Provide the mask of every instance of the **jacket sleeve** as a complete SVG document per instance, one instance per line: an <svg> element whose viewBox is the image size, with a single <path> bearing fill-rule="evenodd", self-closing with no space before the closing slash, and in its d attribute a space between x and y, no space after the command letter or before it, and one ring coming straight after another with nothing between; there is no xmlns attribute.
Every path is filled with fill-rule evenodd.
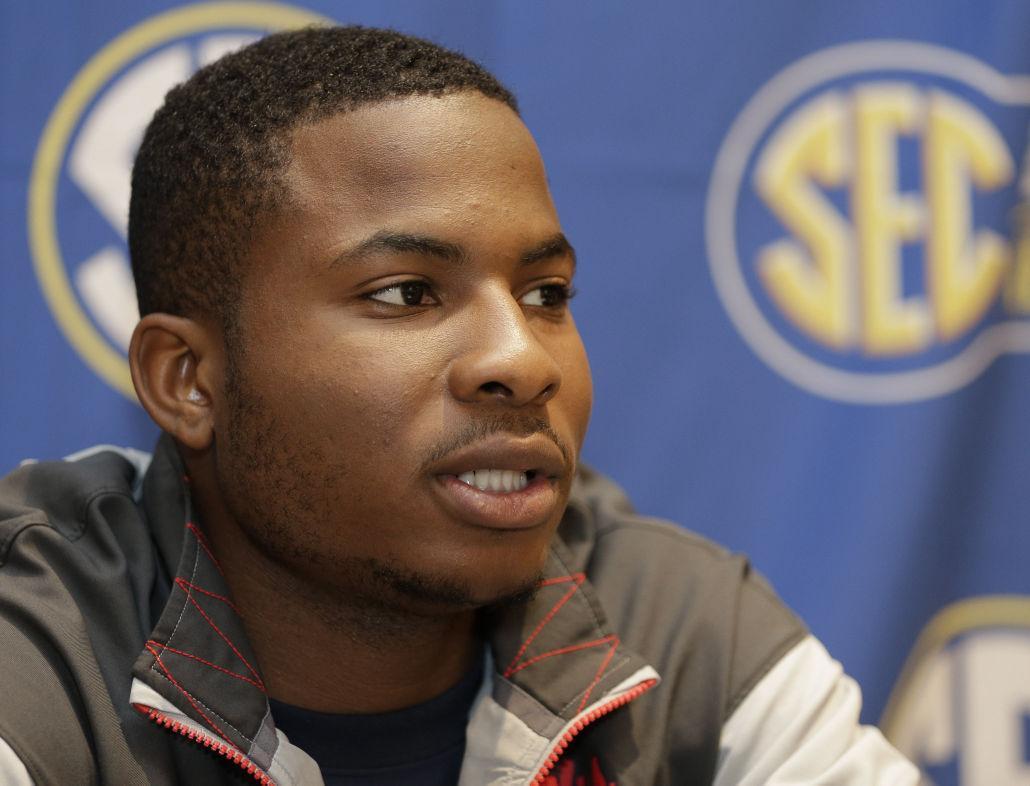
<svg viewBox="0 0 1030 786"><path fill-rule="evenodd" d="M80 708L74 702L74 684L60 657L33 633L38 632L25 618L17 622L5 617L0 609L0 741L0 784L34 783L38 786L87 786L97 782L95 767ZM24 773L24 781L14 777L8 782L8 769L15 773Z"/></svg>
<svg viewBox="0 0 1030 786"><path fill-rule="evenodd" d="M800 786L830 783L853 786L917 786L921 778L916 768L894 749L876 728L858 725L861 691L814 637L808 635L790 650L750 691L726 722L721 733L719 763L713 786Z"/></svg>

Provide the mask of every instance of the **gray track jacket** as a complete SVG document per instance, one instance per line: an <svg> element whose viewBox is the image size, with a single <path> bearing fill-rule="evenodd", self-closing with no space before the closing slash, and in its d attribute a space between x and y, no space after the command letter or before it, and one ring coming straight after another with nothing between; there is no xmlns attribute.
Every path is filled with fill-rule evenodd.
<svg viewBox="0 0 1030 786"><path fill-rule="evenodd" d="M592 784L916 784L916 773L874 731L857 727L858 691L745 561L671 525L637 516L616 486L583 470L554 545L539 594L524 607L489 616L488 675L471 712L461 784ZM187 784L258 783L301 786L322 784L316 763L274 727L257 663L214 557L190 509L189 493L174 445L164 437L148 467L141 455L103 448L69 461L25 465L0 482L0 782L15 784Z"/></svg>

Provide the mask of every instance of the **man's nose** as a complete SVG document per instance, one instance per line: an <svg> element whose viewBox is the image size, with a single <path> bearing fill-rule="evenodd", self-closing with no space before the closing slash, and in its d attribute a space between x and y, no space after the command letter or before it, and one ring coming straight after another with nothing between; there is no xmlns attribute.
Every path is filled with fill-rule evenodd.
<svg viewBox="0 0 1030 786"><path fill-rule="evenodd" d="M452 394L458 400L470 403L492 401L518 407L544 404L556 395L562 383L561 369L555 358L537 336L523 307L509 292L499 287L479 297L471 304L458 343L460 350L451 363L448 381Z"/></svg>

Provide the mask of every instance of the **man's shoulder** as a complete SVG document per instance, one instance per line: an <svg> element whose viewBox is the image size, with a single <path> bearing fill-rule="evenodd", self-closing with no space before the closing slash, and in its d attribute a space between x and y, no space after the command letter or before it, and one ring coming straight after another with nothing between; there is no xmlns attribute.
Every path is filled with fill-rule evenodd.
<svg viewBox="0 0 1030 786"><path fill-rule="evenodd" d="M94 777L98 750L115 751L129 763L111 691L129 692L119 681L138 651L124 646L125 641L142 648L137 597L145 598L152 573L149 542L135 499L148 455L104 446L57 461L26 462L0 480L0 642L0 696L0 738L36 783L71 783Z"/></svg>
<svg viewBox="0 0 1030 786"><path fill-rule="evenodd" d="M578 477L562 532L563 543L575 568L586 573L613 627L626 644L650 660L660 671L679 670L688 658L697 663L717 664L728 690L721 700L726 716L781 657L805 636L808 630L746 558L676 524L637 513L623 491L611 479L585 468Z"/></svg>
<svg viewBox="0 0 1030 786"><path fill-rule="evenodd" d="M105 497L118 496L131 500L138 495L139 486L149 460L149 455L133 449L102 445L82 451L58 461L26 461L0 480L0 565L4 564L20 535L32 527L45 527L71 542L78 540L86 531L91 508Z"/></svg>
<svg viewBox="0 0 1030 786"><path fill-rule="evenodd" d="M754 591L776 597L766 580L753 569L745 556L731 551L708 538L670 521L638 513L623 490L611 479L589 468L583 468L578 475L569 504L569 513L562 525L561 538L579 568L592 576L619 572L636 583L641 575L654 575L670 591L698 591L723 583L726 589L743 585L753 586Z"/></svg>

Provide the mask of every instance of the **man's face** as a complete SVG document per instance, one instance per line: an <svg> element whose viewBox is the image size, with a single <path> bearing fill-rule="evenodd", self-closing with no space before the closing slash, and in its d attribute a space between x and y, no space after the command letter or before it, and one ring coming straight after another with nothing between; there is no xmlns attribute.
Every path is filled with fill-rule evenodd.
<svg viewBox="0 0 1030 786"><path fill-rule="evenodd" d="M471 92L441 97L414 97L376 104L298 128L292 136L292 157L285 176L289 204L262 229L246 263L237 371L229 377L226 414L216 417L216 451L219 485L232 515L266 554L306 580L377 603L457 607L484 604L520 591L535 582L565 505L591 407L591 385L585 351L564 299L574 273L574 258L563 238L535 143L517 116L504 104Z"/></svg>

